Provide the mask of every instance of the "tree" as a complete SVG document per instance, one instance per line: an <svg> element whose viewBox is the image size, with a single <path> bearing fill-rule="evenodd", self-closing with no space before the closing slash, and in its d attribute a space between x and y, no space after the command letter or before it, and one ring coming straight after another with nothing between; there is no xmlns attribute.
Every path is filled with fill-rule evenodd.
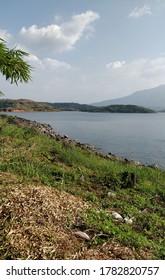
<svg viewBox="0 0 165 280"><path fill-rule="evenodd" d="M31 73L32 67L22 58L29 56L29 54L28 53L18 49L10 49L6 46L6 42L2 39L0 37L0 71L2 75L6 77L6 80L10 81L11 84L16 84L17 86L19 81L20 82L28 83L29 80L31 80ZM1 93L0 91L0 95L3 95L2 91Z"/></svg>

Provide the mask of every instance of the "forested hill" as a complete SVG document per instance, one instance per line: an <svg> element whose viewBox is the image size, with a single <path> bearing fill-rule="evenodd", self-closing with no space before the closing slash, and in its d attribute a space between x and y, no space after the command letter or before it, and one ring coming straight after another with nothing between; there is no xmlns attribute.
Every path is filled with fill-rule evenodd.
<svg viewBox="0 0 165 280"><path fill-rule="evenodd" d="M24 99L12 100L14 99L1 99L0 102L0 111L19 112L23 112L44 111L42 112L49 111L72 111L93 112L114 113L151 113L156 112L150 109L134 105L112 105L100 107L85 104L73 103L60 103L38 102L30 100Z"/></svg>
<svg viewBox="0 0 165 280"><path fill-rule="evenodd" d="M50 103L46 102L46 104L47 104L54 107L55 108L65 111L77 111L92 112L96 110L97 112L99 108L96 107L96 106L84 104L74 103L75 102L67 103L68 102L60 103Z"/></svg>

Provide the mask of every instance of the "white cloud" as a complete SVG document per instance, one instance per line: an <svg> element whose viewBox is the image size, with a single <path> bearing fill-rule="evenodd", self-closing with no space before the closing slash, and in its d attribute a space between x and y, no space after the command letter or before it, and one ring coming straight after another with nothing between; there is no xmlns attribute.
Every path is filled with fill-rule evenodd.
<svg viewBox="0 0 165 280"><path fill-rule="evenodd" d="M121 61L115 65L123 65L119 68L115 68L113 63L109 68L106 64L106 69L100 66L100 70L96 73L93 72L75 68L74 66L62 61L49 58L40 59L33 55L28 58L30 63L34 68L32 74L33 82L31 82L27 85L20 84L18 87L7 83L3 77L0 77L1 86L1 90L6 93L5 98L24 98L41 101L60 102L71 102L90 103L103 100L116 98L130 94L138 90L155 87L161 84L165 84L165 56L149 59L139 59L128 62Z"/></svg>
<svg viewBox="0 0 165 280"><path fill-rule="evenodd" d="M59 25L54 24L44 27L39 28L36 24L28 28L22 27L19 34L21 40L27 47L33 51L50 52L54 53L59 52L67 51L73 49L76 42L81 38L85 31L91 32L90 28L90 24L99 18L99 14L92 11L87 11L87 12L77 15L72 16L71 20L63 23Z"/></svg>
<svg viewBox="0 0 165 280"><path fill-rule="evenodd" d="M135 7L131 13L130 12L129 17L136 18L138 18L145 15L150 15L152 14L150 5L149 4L145 4L142 8L139 8Z"/></svg>
<svg viewBox="0 0 165 280"><path fill-rule="evenodd" d="M111 62L106 65L107 68L111 68L118 69L122 67L125 63L125 61L113 61L115 62Z"/></svg>
<svg viewBox="0 0 165 280"><path fill-rule="evenodd" d="M0 38L1 38L6 41L9 42L11 40L12 36L10 33L9 34L7 30L0 29Z"/></svg>
<svg viewBox="0 0 165 280"><path fill-rule="evenodd" d="M56 71L60 69L65 70L69 70L73 67L71 65L65 62L56 60L51 58L45 58L43 61L43 65L44 63L45 67L49 67L52 70L56 70Z"/></svg>
<svg viewBox="0 0 165 280"><path fill-rule="evenodd" d="M30 64L34 67L32 73L33 82L31 82L27 85L20 84L19 87L10 84L5 81L4 77L0 76L1 90L6 93L6 98L24 98L41 101L60 102L72 102L89 103L107 99L111 99L127 95L133 93L134 91L157 86L161 84L165 84L165 55L151 59L139 59L128 62L129 61L121 60L111 61L106 64L106 72L104 66L100 65L96 72L86 68L79 69L68 63L63 60L54 59L50 57L40 58L36 55L32 54L26 58ZM85 36L84 32L87 27L85 13L83 17L79 16L72 17L72 24L65 27L65 25L58 27L64 29L62 33L69 38L73 36L81 36L81 31ZM23 47L23 45L18 44L17 48L24 49L28 52L28 49ZM75 27L74 20L78 21L80 25ZM8 34L5 31L4 34Z"/></svg>
<svg viewBox="0 0 165 280"><path fill-rule="evenodd" d="M46 71L47 72L54 71L58 71L60 70L65 71L65 70L67 71L71 69L76 69L69 64L63 61L55 60L57 59L47 58L39 59L37 56L33 55L29 55L26 59L32 66L33 68L34 66L34 71L37 72L39 70L38 67L41 69Z"/></svg>
<svg viewBox="0 0 165 280"><path fill-rule="evenodd" d="M104 98L105 99L109 99L127 95L132 93L138 90L155 87L161 84L165 84L165 56L151 59L146 59L142 58L125 63L123 68L122 66L118 72L114 67L108 67L105 73L104 80L105 87L107 84L107 90L108 92Z"/></svg>

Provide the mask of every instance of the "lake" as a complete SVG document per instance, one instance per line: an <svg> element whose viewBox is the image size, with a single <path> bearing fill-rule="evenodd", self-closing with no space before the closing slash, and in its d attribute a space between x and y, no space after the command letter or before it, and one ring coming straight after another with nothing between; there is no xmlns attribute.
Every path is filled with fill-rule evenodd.
<svg viewBox="0 0 165 280"><path fill-rule="evenodd" d="M78 112L32 112L28 113L7 113L10 115L14 115L31 120L34 120L43 123L49 123L56 132L62 135L67 135L71 138L81 142L82 143L87 143L94 146L100 150L107 153L109 152L128 159L138 161L144 164L156 164L165 170L165 113L141 114L96 113Z"/></svg>

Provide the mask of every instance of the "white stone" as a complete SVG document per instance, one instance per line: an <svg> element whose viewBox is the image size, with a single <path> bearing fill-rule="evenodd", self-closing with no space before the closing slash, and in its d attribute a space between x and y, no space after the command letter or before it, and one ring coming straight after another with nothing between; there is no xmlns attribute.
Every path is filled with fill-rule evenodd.
<svg viewBox="0 0 165 280"><path fill-rule="evenodd" d="M124 220L127 224L132 224L133 222L133 220L131 218L127 217L125 217Z"/></svg>
<svg viewBox="0 0 165 280"><path fill-rule="evenodd" d="M90 240L90 238L86 233L81 231L78 231L73 233L74 235L86 240Z"/></svg>
<svg viewBox="0 0 165 280"><path fill-rule="evenodd" d="M118 213L114 211L112 211L111 214L115 219L123 219L123 217Z"/></svg>
<svg viewBox="0 0 165 280"><path fill-rule="evenodd" d="M108 192L107 196L108 194L108 197L116 197L116 194L112 192Z"/></svg>

